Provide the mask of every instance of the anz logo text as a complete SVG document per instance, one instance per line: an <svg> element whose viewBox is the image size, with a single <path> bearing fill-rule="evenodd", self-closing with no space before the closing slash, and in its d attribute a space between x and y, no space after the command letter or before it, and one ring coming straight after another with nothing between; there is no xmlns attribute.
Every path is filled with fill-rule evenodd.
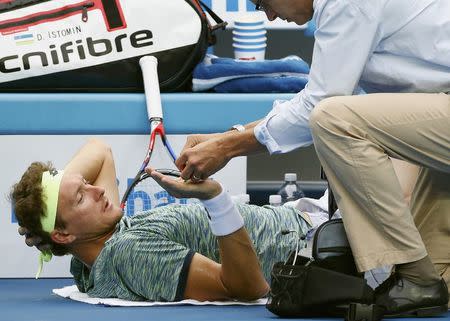
<svg viewBox="0 0 450 321"><path fill-rule="evenodd" d="M123 213L128 216L132 216L138 212L150 210L150 209L168 205L171 204L180 204L184 205L189 203L189 199L178 199L170 195L167 191L163 190L156 190L152 192L141 190L134 190L129 196L127 200L126 209L126 213ZM133 178L128 178L127 183L128 187L133 181Z"/></svg>

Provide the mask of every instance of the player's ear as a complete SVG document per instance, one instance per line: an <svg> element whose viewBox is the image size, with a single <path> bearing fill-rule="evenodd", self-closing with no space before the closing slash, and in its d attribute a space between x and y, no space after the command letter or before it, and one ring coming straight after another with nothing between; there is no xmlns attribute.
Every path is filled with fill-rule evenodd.
<svg viewBox="0 0 450 321"><path fill-rule="evenodd" d="M50 234L50 236L53 242L60 244L66 245L70 244L74 242L77 236L67 233L67 231L59 229L54 229Z"/></svg>

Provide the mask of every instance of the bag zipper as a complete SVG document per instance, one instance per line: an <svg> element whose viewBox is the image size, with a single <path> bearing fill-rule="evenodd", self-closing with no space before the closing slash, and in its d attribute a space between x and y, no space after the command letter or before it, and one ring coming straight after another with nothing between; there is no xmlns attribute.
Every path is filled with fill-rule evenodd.
<svg viewBox="0 0 450 321"><path fill-rule="evenodd" d="M4 32L7 31L13 31L19 27L26 27L49 21L59 20L63 18L77 14L81 11L81 20L86 23L88 19L88 11L94 7L94 1L88 1L80 3L63 7L55 10L51 10L43 12L37 14L33 14L20 18L7 20L0 23L0 31Z"/></svg>

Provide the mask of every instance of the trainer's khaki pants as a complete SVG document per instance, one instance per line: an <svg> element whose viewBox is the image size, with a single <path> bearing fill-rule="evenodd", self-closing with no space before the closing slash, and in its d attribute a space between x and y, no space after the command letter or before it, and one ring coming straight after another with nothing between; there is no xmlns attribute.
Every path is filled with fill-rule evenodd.
<svg viewBox="0 0 450 321"><path fill-rule="evenodd" d="M450 96L443 94L372 94L368 95L333 97L324 100L315 107L311 115L310 121L315 147L318 155L334 193L339 207L343 214L345 226L358 269L363 272L382 265L394 265L419 260L427 255L427 250L434 264L450 264ZM389 157L399 158L416 164L422 167L413 193L410 208L406 203Z"/></svg>

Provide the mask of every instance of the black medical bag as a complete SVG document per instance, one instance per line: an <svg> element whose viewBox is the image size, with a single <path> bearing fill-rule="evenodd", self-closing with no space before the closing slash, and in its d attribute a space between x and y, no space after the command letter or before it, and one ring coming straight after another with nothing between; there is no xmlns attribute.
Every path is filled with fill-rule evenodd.
<svg viewBox="0 0 450 321"><path fill-rule="evenodd" d="M275 314L284 317L344 316L347 312L350 303L360 303L370 305L373 301L373 291L367 284L363 276L357 272L356 268L343 227L342 220L331 220L321 225L316 232L313 245L312 258L302 257L293 251L286 262L279 262L274 265L271 274L271 289L266 307Z"/></svg>
<svg viewBox="0 0 450 321"><path fill-rule="evenodd" d="M159 60L158 72L162 92L190 90L192 70L203 58L208 46L214 42L214 31L227 25L220 18L198 0L0 0L0 91L9 92L25 91L56 92L60 91L117 92L143 91L143 84L138 62L139 58L145 55L155 55ZM217 25L211 25L204 10L214 19Z"/></svg>
<svg viewBox="0 0 450 321"><path fill-rule="evenodd" d="M330 219L337 208L331 189L329 187L329 220L318 227L314 236L312 252L312 258L305 257L298 255L298 249L290 253L288 259L284 262L279 262L274 265L271 274L271 289L266 307L271 312L281 317L322 317L327 316L344 317L349 321L376 321L382 319L382 312L374 303L374 292L364 278L364 273L358 273L346 234L342 219Z"/></svg>

